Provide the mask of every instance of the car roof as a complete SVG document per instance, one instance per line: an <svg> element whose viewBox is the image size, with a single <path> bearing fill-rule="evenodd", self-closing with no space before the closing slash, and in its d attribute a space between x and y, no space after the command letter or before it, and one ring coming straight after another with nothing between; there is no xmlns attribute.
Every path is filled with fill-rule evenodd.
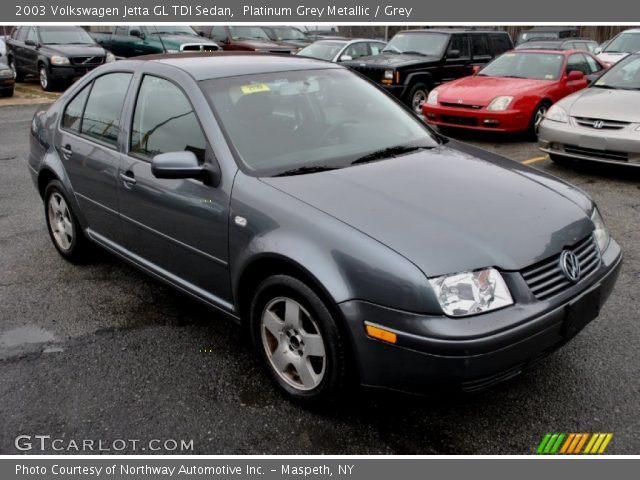
<svg viewBox="0 0 640 480"><path fill-rule="evenodd" d="M503 30L482 29L466 28L442 28L438 29L434 28L430 28L428 29L417 29L403 30L397 33L423 33L427 32L440 33L450 34L463 33L480 33L503 34L507 35L508 33Z"/></svg>
<svg viewBox="0 0 640 480"><path fill-rule="evenodd" d="M571 30L578 30L578 27L574 26L535 26L527 30L522 31L521 33L534 32L555 32Z"/></svg>
<svg viewBox="0 0 640 480"><path fill-rule="evenodd" d="M504 53L516 53L520 54L535 53L562 55L568 56L575 53L583 54L587 54L591 53L582 50L576 49L567 49L561 50L555 49L533 48L528 49L526 48L519 49L514 49Z"/></svg>
<svg viewBox="0 0 640 480"><path fill-rule="evenodd" d="M243 75L301 70L324 69L332 68L341 69L345 67L306 57L278 55L250 52L221 52L195 53L183 53L145 56L117 62L121 65L130 62L137 62L150 61L172 66L188 73L197 81Z"/></svg>

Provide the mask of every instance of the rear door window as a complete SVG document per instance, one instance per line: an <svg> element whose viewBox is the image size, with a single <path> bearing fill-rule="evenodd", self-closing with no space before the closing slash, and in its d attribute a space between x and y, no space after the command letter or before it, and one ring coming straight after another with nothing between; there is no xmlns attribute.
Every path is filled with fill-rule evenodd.
<svg viewBox="0 0 640 480"><path fill-rule="evenodd" d="M123 105L131 79L132 74L119 72L103 75L95 80L85 107L81 128L81 133L87 136L112 146L116 146L120 128L120 118Z"/></svg>
<svg viewBox="0 0 640 480"><path fill-rule="evenodd" d="M65 129L72 131L76 133L80 133L82 116L88 95L91 88L91 84L89 84L80 91L71 102L69 102L63 114L62 127Z"/></svg>

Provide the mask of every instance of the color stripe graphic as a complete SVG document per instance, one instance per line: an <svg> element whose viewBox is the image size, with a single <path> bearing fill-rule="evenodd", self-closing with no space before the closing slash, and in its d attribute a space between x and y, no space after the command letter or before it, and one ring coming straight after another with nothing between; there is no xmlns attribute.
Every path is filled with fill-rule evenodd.
<svg viewBox="0 0 640 480"><path fill-rule="evenodd" d="M550 432L544 435L536 450L536 454L588 454L592 455L597 454L603 454L608 446L613 436L613 433L572 433Z"/></svg>

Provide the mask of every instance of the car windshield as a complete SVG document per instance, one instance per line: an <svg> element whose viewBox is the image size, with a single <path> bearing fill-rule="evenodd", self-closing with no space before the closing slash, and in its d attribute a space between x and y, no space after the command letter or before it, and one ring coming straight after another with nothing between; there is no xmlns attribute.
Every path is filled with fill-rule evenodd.
<svg viewBox="0 0 640 480"><path fill-rule="evenodd" d="M605 47L604 52L609 53L632 53L640 51L640 32L636 32L634 33L623 33L615 38Z"/></svg>
<svg viewBox="0 0 640 480"><path fill-rule="evenodd" d="M594 83L593 86L599 88L634 90L640 90L640 55L632 55L615 64Z"/></svg>
<svg viewBox="0 0 640 480"><path fill-rule="evenodd" d="M347 42L322 41L316 42L304 48L298 52L298 55L325 60L331 61L335 56L344 46Z"/></svg>
<svg viewBox="0 0 640 480"><path fill-rule="evenodd" d="M269 38L262 28L258 27L248 26L231 26L229 28L231 33L232 39L237 40L258 40L269 41Z"/></svg>
<svg viewBox="0 0 640 480"><path fill-rule="evenodd" d="M479 76L503 77L533 79L540 80L557 80L560 76L565 57L561 54L525 52L522 52L508 52L499 57L479 72Z"/></svg>
<svg viewBox="0 0 640 480"><path fill-rule="evenodd" d="M298 29L291 27L271 27L267 29L270 33L271 38L275 40L283 41L290 40L301 40L303 41L307 39L306 35Z"/></svg>
<svg viewBox="0 0 640 480"><path fill-rule="evenodd" d="M196 31L192 28L188 26L183 26L163 25L161 26L151 26L147 27L150 34L160 34L183 35L187 35L194 36L198 35Z"/></svg>
<svg viewBox="0 0 640 480"><path fill-rule="evenodd" d="M343 168L353 164L393 157L423 148L433 148L439 143L424 123L372 84L347 70L331 69L293 71L207 80L200 83L241 163L255 176L269 176L287 174L291 172L305 173L325 169Z"/></svg>
<svg viewBox="0 0 640 480"><path fill-rule="evenodd" d="M559 38L559 32L524 32L519 35L518 41L518 45L523 42L528 42L533 40L554 39Z"/></svg>
<svg viewBox="0 0 640 480"><path fill-rule="evenodd" d="M93 44L95 43L91 36L83 29L76 27L40 27L39 30L40 40L42 44Z"/></svg>
<svg viewBox="0 0 640 480"><path fill-rule="evenodd" d="M392 38L383 50L383 52L392 53L409 53L440 57L444 52L449 40L449 35L443 33L431 32L422 32L416 33L400 32Z"/></svg>

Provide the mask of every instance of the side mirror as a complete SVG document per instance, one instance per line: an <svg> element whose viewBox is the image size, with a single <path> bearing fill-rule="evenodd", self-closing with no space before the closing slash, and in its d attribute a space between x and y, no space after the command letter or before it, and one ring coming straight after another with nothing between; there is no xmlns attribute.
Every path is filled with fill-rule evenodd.
<svg viewBox="0 0 640 480"><path fill-rule="evenodd" d="M130 36L136 37L142 39L144 38L144 35L141 30L137 29L131 29L129 33Z"/></svg>
<svg viewBox="0 0 640 480"><path fill-rule="evenodd" d="M167 179L187 179L191 178L203 181L206 185L217 186L220 181L221 173L217 164L213 165L206 163L202 166L198 161L196 155L190 151L180 151L176 152L168 152L154 156L151 162L151 169L152 173L156 178Z"/></svg>
<svg viewBox="0 0 640 480"><path fill-rule="evenodd" d="M339 61L343 62L344 61L349 61L353 60L353 57L349 55L342 55L339 59Z"/></svg>
<svg viewBox="0 0 640 480"><path fill-rule="evenodd" d="M475 75L480 72L481 68L481 66L477 65L473 65L471 69L473 75Z"/></svg>
<svg viewBox="0 0 640 480"><path fill-rule="evenodd" d="M178 152L170 152L157 155L153 157L151 164L151 170L153 175L158 178L173 179L198 178L202 175L203 169L194 153L190 151L182 151Z"/></svg>
<svg viewBox="0 0 640 480"><path fill-rule="evenodd" d="M594 53L594 54L598 55L598 54L602 53L602 51L603 49L599 46L595 48Z"/></svg>
<svg viewBox="0 0 640 480"><path fill-rule="evenodd" d="M458 50L450 50L447 55L447 58L450 59L455 59L460 57L460 51Z"/></svg>
<svg viewBox="0 0 640 480"><path fill-rule="evenodd" d="M567 78L568 81L574 81L581 80L585 78L585 74L581 71L573 70L568 73Z"/></svg>
<svg viewBox="0 0 640 480"><path fill-rule="evenodd" d="M202 37L205 37L206 36L204 31L200 30L196 32L198 33L197 34Z"/></svg>
<svg viewBox="0 0 640 480"><path fill-rule="evenodd" d="M25 39L25 45L30 46L36 47L37 46L37 42L31 39L27 39L26 41Z"/></svg>

